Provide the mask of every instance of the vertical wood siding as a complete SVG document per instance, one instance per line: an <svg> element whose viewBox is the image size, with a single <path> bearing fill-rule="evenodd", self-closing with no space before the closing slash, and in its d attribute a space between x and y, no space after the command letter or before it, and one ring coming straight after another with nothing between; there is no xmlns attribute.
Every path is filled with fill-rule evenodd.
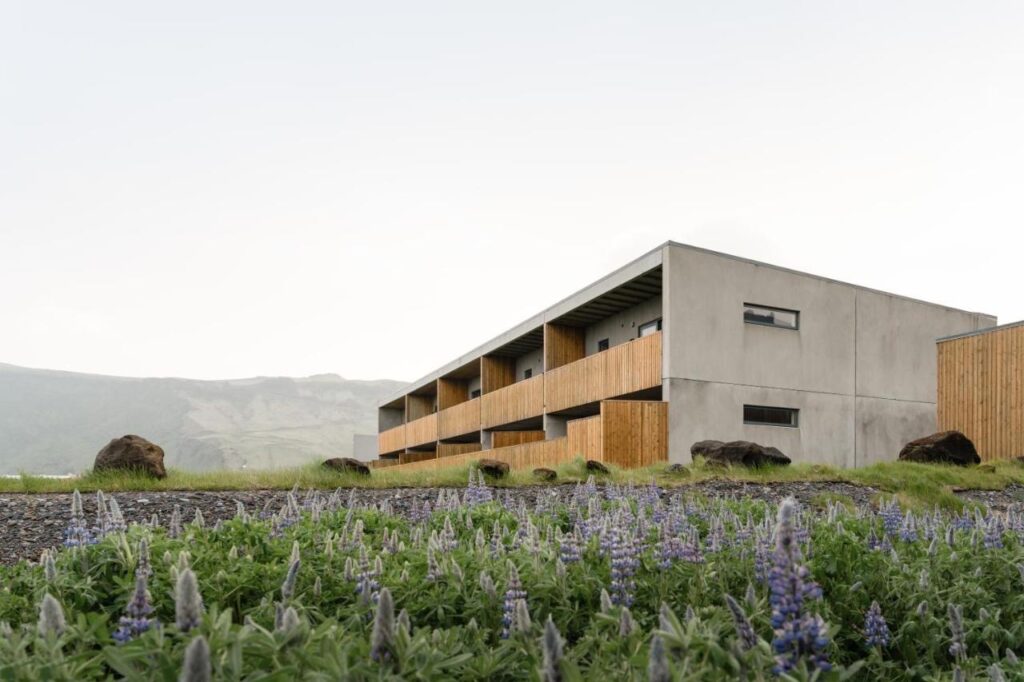
<svg viewBox="0 0 1024 682"><path fill-rule="evenodd" d="M563 366L581 359L585 356L585 328L550 324L545 324L543 329L544 341L544 367L546 371Z"/></svg>
<svg viewBox="0 0 1024 682"><path fill-rule="evenodd" d="M383 454L390 453L402 450L406 447L406 441L405 424L378 433L378 448L379 454Z"/></svg>
<svg viewBox="0 0 1024 682"><path fill-rule="evenodd" d="M443 458L475 452L479 452L482 447L480 442L473 443L439 443L437 447L437 454L438 458Z"/></svg>
<svg viewBox="0 0 1024 682"><path fill-rule="evenodd" d="M604 457L604 449L602 443L602 428L601 415L595 415L590 417L572 420L567 423L567 435L569 451L573 457L581 457L585 459L603 461Z"/></svg>
<svg viewBox="0 0 1024 682"><path fill-rule="evenodd" d="M439 378L437 381L437 402L439 411L452 407L469 400L468 382L464 380Z"/></svg>
<svg viewBox="0 0 1024 682"><path fill-rule="evenodd" d="M1024 456L1024 324L938 342L938 377L937 418L939 430L959 430L972 440L984 461Z"/></svg>
<svg viewBox="0 0 1024 682"><path fill-rule="evenodd" d="M512 470L530 469L543 466L556 466L570 459L565 438L547 440L528 443L501 448L455 455L413 463L398 465L402 471L437 470L457 466L463 466L482 458L494 459L508 463Z"/></svg>
<svg viewBox="0 0 1024 682"><path fill-rule="evenodd" d="M540 441L545 439L545 432L542 430L526 430L522 431L498 431L492 432L492 448L500 448L530 442Z"/></svg>
<svg viewBox="0 0 1024 682"><path fill-rule="evenodd" d="M406 420L408 424L422 417L433 414L434 396L428 396L413 394L408 394L406 397Z"/></svg>
<svg viewBox="0 0 1024 682"><path fill-rule="evenodd" d="M658 332L620 345L544 373L546 374L544 405L549 413L658 386L662 384L662 333Z"/></svg>
<svg viewBox="0 0 1024 682"><path fill-rule="evenodd" d="M544 391L545 373L537 376L514 383L492 392L486 393L481 397L481 422L484 429L519 421L544 414Z"/></svg>
<svg viewBox="0 0 1024 682"><path fill-rule="evenodd" d="M668 404L660 401L623 401L613 400L602 402L600 415L602 432L603 461L625 468L643 467L668 460L667 434L668 430Z"/></svg>
<svg viewBox="0 0 1024 682"><path fill-rule="evenodd" d="M481 386L483 395L510 385L516 381L515 358L491 356L482 356L481 361Z"/></svg>
<svg viewBox="0 0 1024 682"><path fill-rule="evenodd" d="M440 439L452 438L481 430L481 398L475 398L442 410L438 414L438 431Z"/></svg>
<svg viewBox="0 0 1024 682"><path fill-rule="evenodd" d="M436 414L431 414L409 422L405 425L406 429L406 447L412 447L437 441L438 429L437 431L438 420Z"/></svg>

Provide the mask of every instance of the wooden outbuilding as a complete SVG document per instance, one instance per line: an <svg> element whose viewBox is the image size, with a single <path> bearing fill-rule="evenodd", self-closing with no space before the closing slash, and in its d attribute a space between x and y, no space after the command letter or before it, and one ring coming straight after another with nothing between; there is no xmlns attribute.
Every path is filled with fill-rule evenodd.
<svg viewBox="0 0 1024 682"><path fill-rule="evenodd" d="M937 420L939 431L959 430L972 440L983 461L1007 459L1024 455L1024 321L939 339L937 346L938 368Z"/></svg>

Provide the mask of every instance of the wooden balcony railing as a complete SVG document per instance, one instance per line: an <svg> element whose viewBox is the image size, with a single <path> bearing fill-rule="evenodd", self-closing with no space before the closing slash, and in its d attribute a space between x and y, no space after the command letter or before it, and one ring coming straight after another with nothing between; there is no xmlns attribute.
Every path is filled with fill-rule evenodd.
<svg viewBox="0 0 1024 682"><path fill-rule="evenodd" d="M479 431L481 427L481 398L478 397L461 403L438 412L438 432L441 439L451 438Z"/></svg>
<svg viewBox="0 0 1024 682"><path fill-rule="evenodd" d="M547 412L553 412L658 386L662 384L662 332L637 339L551 370L545 373L544 401Z"/></svg>
<svg viewBox="0 0 1024 682"><path fill-rule="evenodd" d="M405 424L380 432L378 438L378 450L379 454L383 454L395 452L402 450L406 447L406 429Z"/></svg>
<svg viewBox="0 0 1024 682"><path fill-rule="evenodd" d="M438 414L431 414L409 422L405 425L406 429L406 447L412 447L429 443L436 442L438 435Z"/></svg>
<svg viewBox="0 0 1024 682"><path fill-rule="evenodd" d="M544 411L544 387L545 375L541 374L483 395L481 399L481 420L483 429L490 428L542 415Z"/></svg>

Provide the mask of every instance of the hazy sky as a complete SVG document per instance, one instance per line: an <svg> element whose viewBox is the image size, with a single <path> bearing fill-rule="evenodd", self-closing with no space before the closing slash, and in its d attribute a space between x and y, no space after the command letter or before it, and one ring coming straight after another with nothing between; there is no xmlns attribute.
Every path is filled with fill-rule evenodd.
<svg viewBox="0 0 1024 682"><path fill-rule="evenodd" d="M98 373L206 378L334 372L353 378L415 379L669 238L1013 320L1024 318L1024 6L1022 2L492 2L32 2L0 4L0 362Z"/></svg>

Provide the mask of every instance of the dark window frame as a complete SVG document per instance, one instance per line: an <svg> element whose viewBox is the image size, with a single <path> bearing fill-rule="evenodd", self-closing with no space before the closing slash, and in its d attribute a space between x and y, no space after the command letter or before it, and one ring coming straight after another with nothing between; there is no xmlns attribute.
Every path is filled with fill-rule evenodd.
<svg viewBox="0 0 1024 682"><path fill-rule="evenodd" d="M743 404L743 421L744 425L764 426L774 426L786 428L800 428L800 412L799 408L795 408L775 406ZM781 421L772 421L752 419L748 417L748 410L767 410L779 412L784 412L790 415L790 423L785 423Z"/></svg>
<svg viewBox="0 0 1024 682"><path fill-rule="evenodd" d="M642 338L646 336L643 332L644 329L654 325L655 328L653 334L662 331L662 324L663 318L660 317L637 326L637 338Z"/></svg>
<svg viewBox="0 0 1024 682"><path fill-rule="evenodd" d="M480 397L482 392L481 389L473 389L470 393L470 399L474 399Z"/></svg>
<svg viewBox="0 0 1024 682"><path fill-rule="evenodd" d="M523 380L526 380L532 378L533 374L533 369L531 368L526 368L525 370L524 368L524 373Z"/></svg>
<svg viewBox="0 0 1024 682"><path fill-rule="evenodd" d="M748 302L744 302L743 320L745 324L749 324L793 331L799 331L801 314L799 310L790 309ZM790 326L771 322L748 319L747 314L747 308L755 308L771 312L775 312L791 314L794 316L794 325Z"/></svg>
<svg viewBox="0 0 1024 682"><path fill-rule="evenodd" d="M608 350L610 346L610 338L605 338L598 341L597 348L597 352L602 352Z"/></svg>

